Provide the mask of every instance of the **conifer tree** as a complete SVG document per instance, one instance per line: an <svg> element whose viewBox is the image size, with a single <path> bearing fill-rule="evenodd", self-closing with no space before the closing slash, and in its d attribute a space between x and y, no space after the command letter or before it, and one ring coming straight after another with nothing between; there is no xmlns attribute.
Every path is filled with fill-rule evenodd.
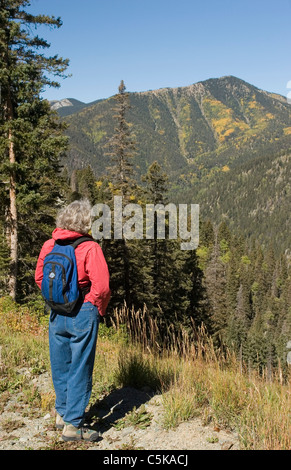
<svg viewBox="0 0 291 470"><path fill-rule="evenodd" d="M184 311L184 317L183 325L190 325L193 319L196 327L203 325L207 328L208 333L212 334L212 326L210 312L208 307L206 290L204 283L204 274L199 265L196 250L190 250L184 254L184 263L181 268L180 277L183 278L186 285L184 289L189 303L187 307Z"/></svg>
<svg viewBox="0 0 291 470"><path fill-rule="evenodd" d="M149 265L151 266L152 292L152 310L161 312L159 306L161 303L161 290L160 288L165 281L162 270L163 260L167 253L167 248L165 240L157 240L157 215L155 211L154 216L154 225L153 229L154 233L154 240L147 240L147 244L149 248ZM150 166L146 174L143 178L143 180L146 184L145 190L146 194L146 201L151 204L155 205L160 204L165 204L166 184L167 178L160 166L157 162L153 162Z"/></svg>
<svg viewBox="0 0 291 470"><path fill-rule="evenodd" d="M221 250L217 234L217 227L215 230L215 242L211 254L209 262L205 270L205 280L208 297L211 308L212 327L215 340L218 345L224 343L226 335L226 329L228 321L227 301L226 290L226 268L221 258Z"/></svg>
<svg viewBox="0 0 291 470"><path fill-rule="evenodd" d="M241 283L237 295L237 302L235 310L231 320L231 325L232 333L230 336L230 340L236 352L239 353L241 360L245 357L246 346L246 342L248 331L250 325L250 321L249 319L250 315L249 311L250 307L249 302L249 296L245 285Z"/></svg>
<svg viewBox="0 0 291 470"><path fill-rule="evenodd" d="M113 110L115 114L114 115L117 124L114 129L114 134L108 143L109 151L107 155L111 156L111 165L109 169L110 180L113 185L115 192L123 196L125 204L132 195L136 184L134 177L134 173L132 160L135 154L136 150L135 144L127 118L127 113L130 108L129 95L126 91L126 87L122 79L118 89L119 93L114 98L116 102L116 105Z"/></svg>
<svg viewBox="0 0 291 470"><path fill-rule="evenodd" d="M249 363L252 367L258 369L261 373L267 362L267 358L268 346L266 336L265 337L263 326L261 314L259 311L256 315L248 332L247 345L247 355Z"/></svg>
<svg viewBox="0 0 291 470"><path fill-rule="evenodd" d="M208 218L206 221L202 220L200 220L199 236L200 244L206 247L210 247L214 245L215 240L214 229L212 224L210 220Z"/></svg>
<svg viewBox="0 0 291 470"><path fill-rule="evenodd" d="M126 88L122 79L118 89L119 93L115 97L116 105L114 109L116 125L114 129L114 133L107 146L111 150L107 153L111 158L111 164L108 169L109 179L109 193L107 202L113 207L114 196L121 196L123 205L127 204L134 201L137 194L137 184L135 180L134 175L132 160L135 154L135 144L127 118L127 113L130 108L129 94L125 92ZM132 253L132 248L137 246L131 243L122 235L122 239L104 240L102 244L108 263L111 276L111 281L113 297L110 305L117 306L123 305L124 301L130 308L134 301L133 297L135 277L132 270L133 266L132 257L137 256ZM126 219L122 217L122 223Z"/></svg>
<svg viewBox="0 0 291 470"><path fill-rule="evenodd" d="M170 219L170 215L165 212L165 239L159 239L157 232L157 211L153 213L154 225L153 230L155 238L146 240L148 251L147 263L150 268L151 285L152 290L151 295L151 312L162 319L180 323L185 319L185 315L188 310L189 304L188 291L190 288L186 281L183 270L185 262L185 257L181 252L177 239L169 239L168 235ZM167 176L163 171L160 165L155 161L149 167L147 173L143 179L146 184L145 189L147 202L155 206L160 204L166 208L168 201L167 197L168 187L168 180Z"/></svg>
<svg viewBox="0 0 291 470"><path fill-rule="evenodd" d="M226 286L227 302L229 314L230 316L233 315L237 304L237 296L239 289L240 285L239 268L240 264L240 260L236 249L232 246L231 246L229 263L226 275L227 275L227 284Z"/></svg>
<svg viewBox="0 0 291 470"><path fill-rule="evenodd" d="M96 202L97 193L96 180L93 170L89 164L87 167L80 170L73 170L70 180L71 193L69 197L70 200L74 200L82 198L88 199L93 206Z"/></svg>
<svg viewBox="0 0 291 470"><path fill-rule="evenodd" d="M51 111L48 102L41 99L40 93L46 85L57 86L58 84L46 75L62 76L69 62L56 56L47 58L38 49L46 49L50 46L44 39L33 35L31 26L46 25L59 28L62 24L60 18L51 17L44 15L33 16L25 10L31 3L27 0L0 0L0 73L1 95L0 130L0 149L2 157L1 172L3 176L2 182L7 190L3 202L1 215L5 230L10 259L10 265L8 273L8 292L15 300L17 291L17 275L19 271L19 255L24 259L24 253L19 252L20 240L19 235L21 231L23 240L27 240L26 235L30 234L30 241L35 241L34 224L39 218L37 213L43 204L52 204L61 187L57 188L56 175L59 169L59 158L65 148L65 140L62 134L62 128ZM45 215L44 225L39 230L45 229L48 222ZM34 214L32 221L25 218Z"/></svg>

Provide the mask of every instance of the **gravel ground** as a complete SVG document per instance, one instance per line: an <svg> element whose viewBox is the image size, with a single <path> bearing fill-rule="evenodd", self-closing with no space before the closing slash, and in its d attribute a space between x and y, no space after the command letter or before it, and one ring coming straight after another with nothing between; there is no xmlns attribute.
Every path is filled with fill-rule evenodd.
<svg viewBox="0 0 291 470"><path fill-rule="evenodd" d="M61 437L61 431L56 430L54 424L55 420L54 411L44 412L40 409L32 409L26 404L21 405L21 401L17 393L10 395L2 408L0 420L0 450L73 450L77 449L92 450L215 450L239 450L238 436L234 433L216 427L212 424L204 426L200 417L182 423L174 429L165 430L163 426L163 404L161 395L155 395L148 389L139 390L129 387L125 387L114 391L99 401L96 407L91 407L88 416L93 426L101 432L100 441L93 443L65 443ZM48 372L31 379L36 390L47 393L51 388L51 381ZM29 370L20 372L29 374Z"/></svg>

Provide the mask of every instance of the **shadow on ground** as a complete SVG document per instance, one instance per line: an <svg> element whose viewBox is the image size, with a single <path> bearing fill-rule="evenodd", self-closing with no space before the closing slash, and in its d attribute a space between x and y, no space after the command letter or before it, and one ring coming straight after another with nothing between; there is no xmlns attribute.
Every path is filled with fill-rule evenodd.
<svg viewBox="0 0 291 470"><path fill-rule="evenodd" d="M155 392L149 389L147 390L143 389L141 390L130 387L124 387L122 388L113 390L111 393L101 400L94 403L90 408L86 414L86 421L90 422L91 427L101 432L104 432L113 427L116 422L124 417L129 413L135 409L137 409L143 404L147 403L155 394Z"/></svg>

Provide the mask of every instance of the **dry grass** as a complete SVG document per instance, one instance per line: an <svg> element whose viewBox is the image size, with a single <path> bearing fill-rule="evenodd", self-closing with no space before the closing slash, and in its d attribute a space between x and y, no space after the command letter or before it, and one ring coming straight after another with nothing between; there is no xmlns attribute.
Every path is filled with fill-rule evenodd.
<svg viewBox="0 0 291 470"><path fill-rule="evenodd" d="M245 370L232 354L217 350L203 328L182 329L176 330L170 325L166 328L150 317L145 308L143 312L133 312L124 307L113 314L111 328L100 325L94 374L94 384L91 402L95 403L115 387L130 385L138 387L148 386L162 394L164 410L164 426L168 428L177 426L181 422L200 415L205 424L212 422L215 426L231 428L239 434L242 449L269 450L285 450L291 448L291 385L290 378L283 381L280 371L271 383L254 371ZM29 368L32 373L37 375L49 369L48 342L42 331L37 336L35 327L30 334L28 328L22 333L17 322L15 332L9 319L0 324L0 342L1 348L0 367L2 400L18 390L25 392L26 404L32 408L38 407L45 413L53 403L53 395L49 392L40 396L35 396L26 377L19 375L19 368ZM25 310L25 326L29 323ZM15 313L9 309L10 314L15 318Z"/></svg>
<svg viewBox="0 0 291 470"><path fill-rule="evenodd" d="M165 427L175 427L182 421L190 419L200 414L207 425L211 420L216 425L225 427L238 431L242 449L269 450L286 450L291 448L291 385L290 376L283 381L280 369L271 382L255 371L248 371L231 352L222 352L214 347L212 340L208 337L204 328L197 328L174 330L170 325L166 328L162 324L163 336L157 319L152 319L145 308L142 312L131 311L125 307L115 312L112 322L116 330L125 325L131 340L135 345L134 352L127 351L127 364L124 369L128 371L136 360L137 348L140 348L140 362L152 361L151 371L159 378L162 372L168 377L165 386L161 385L165 415ZM134 369L139 370L138 363ZM172 373L165 374L165 370Z"/></svg>

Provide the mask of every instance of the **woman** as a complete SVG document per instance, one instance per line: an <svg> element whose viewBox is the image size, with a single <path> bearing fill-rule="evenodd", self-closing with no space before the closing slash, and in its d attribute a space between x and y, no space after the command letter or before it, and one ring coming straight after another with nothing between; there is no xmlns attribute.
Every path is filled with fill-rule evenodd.
<svg viewBox="0 0 291 470"><path fill-rule="evenodd" d="M86 292L82 304L78 306L73 314L62 314L51 311L49 327L49 342L52 377L56 395L56 410L57 414L56 423L57 428L63 428L62 438L66 441L83 439L93 441L97 440L99 434L87 427L83 427L85 410L90 398L92 387L92 378L99 322L99 315L104 316L110 298L109 277L108 268L100 246L93 240L83 242L75 248L75 254L77 266L78 282L81 291ZM44 243L38 259L35 275L35 280L40 289L42 283L44 258L53 248L56 242L63 243L71 243L78 238L88 234L91 227L91 207L87 199L73 202L59 212L57 219L57 227L52 234L52 238Z"/></svg>

